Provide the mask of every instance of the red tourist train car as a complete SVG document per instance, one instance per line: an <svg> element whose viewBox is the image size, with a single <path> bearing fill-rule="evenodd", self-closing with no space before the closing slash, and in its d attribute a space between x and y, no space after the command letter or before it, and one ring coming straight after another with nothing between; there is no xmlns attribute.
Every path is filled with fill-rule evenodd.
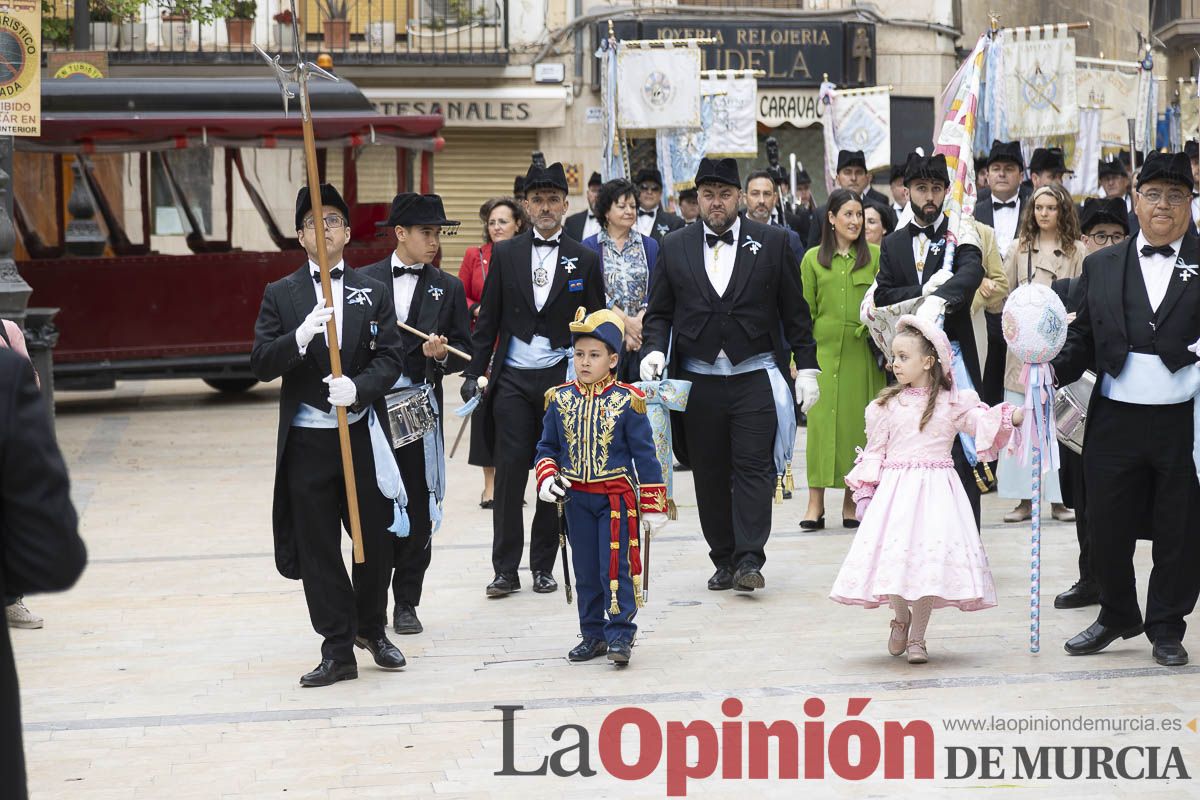
<svg viewBox="0 0 1200 800"><path fill-rule="evenodd" d="M42 137L16 140L14 160L14 216L18 233L18 270L33 289L30 306L60 308L55 322L61 334L53 358L58 388L106 388L121 378L198 377L221 391L239 391L255 384L248 367L254 324L265 285L297 268L305 257L295 237L293 217L295 192L305 182L300 114L296 99L285 118L279 88L273 79L53 79L43 82ZM433 192L433 155L442 148L442 116L387 116L377 113L355 85L315 80L310 86L319 164L323 178L339 186L351 210L351 240L345 254L348 265L359 266L382 259L393 247L389 231L381 238L377 224L386 218L392 194L410 187Z"/></svg>

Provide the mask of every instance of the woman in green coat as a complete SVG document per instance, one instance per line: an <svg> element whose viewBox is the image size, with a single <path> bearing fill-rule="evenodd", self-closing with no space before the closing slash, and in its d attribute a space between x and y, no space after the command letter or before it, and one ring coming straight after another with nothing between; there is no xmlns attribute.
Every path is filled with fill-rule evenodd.
<svg viewBox="0 0 1200 800"><path fill-rule="evenodd" d="M869 346L870 337L859 321L859 307L879 267L879 247L866 241L862 201L858 194L840 188L830 195L820 245L808 250L801 264L803 292L810 309L821 372L818 379L821 397L808 414L806 454L809 492L808 509L800 527L809 530L824 528L824 495L827 488L843 488L843 527L857 528L854 502L843 478L853 468L857 447L865 446L865 409L887 383Z"/></svg>

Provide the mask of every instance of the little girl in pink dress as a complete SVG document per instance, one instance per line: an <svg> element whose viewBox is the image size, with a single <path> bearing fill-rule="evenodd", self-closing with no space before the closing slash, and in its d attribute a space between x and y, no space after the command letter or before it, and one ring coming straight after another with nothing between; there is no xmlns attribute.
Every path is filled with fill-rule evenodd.
<svg viewBox="0 0 1200 800"><path fill-rule="evenodd" d="M829 595L835 601L872 609L888 603L895 612L888 643L889 652L895 656L907 653L908 663L925 663L928 657L924 636L931 609L952 606L968 612L996 606L995 587L973 514L950 455L955 437L961 432L973 435L980 460L992 460L1023 420L1023 411L1006 403L989 409L971 390L955 390L951 366L952 351L946 335L935 325L910 315L900 318L893 346L893 371L899 384L886 389L866 408L867 445L845 480L854 495L861 524Z"/></svg>

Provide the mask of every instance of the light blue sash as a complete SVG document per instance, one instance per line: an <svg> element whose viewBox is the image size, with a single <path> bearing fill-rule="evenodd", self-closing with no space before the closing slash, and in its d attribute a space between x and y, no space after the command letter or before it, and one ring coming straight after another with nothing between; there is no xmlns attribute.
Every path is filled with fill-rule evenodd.
<svg viewBox="0 0 1200 800"><path fill-rule="evenodd" d="M445 489L445 476L446 468L445 461L444 442L441 432L440 417L441 413L432 387L425 385L426 393L438 422L434 429L425 435L422 440L424 454L425 478L429 496L428 501L432 532L438 532L443 519L443 504ZM393 386L393 390L413 387L415 385L409 377L402 375Z"/></svg>

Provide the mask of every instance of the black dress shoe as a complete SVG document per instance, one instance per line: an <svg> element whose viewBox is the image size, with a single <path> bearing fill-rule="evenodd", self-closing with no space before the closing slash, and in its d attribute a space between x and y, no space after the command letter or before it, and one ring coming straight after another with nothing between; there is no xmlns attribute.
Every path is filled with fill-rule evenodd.
<svg viewBox="0 0 1200 800"><path fill-rule="evenodd" d="M605 640L585 637L581 643L568 652L568 660L572 662L582 662L587 661L605 654L608 650L608 646Z"/></svg>
<svg viewBox="0 0 1200 800"><path fill-rule="evenodd" d="M358 675L357 665L353 663L339 663L329 659L323 659L317 668L300 678L300 685L304 687L321 687L331 685L339 681L356 679Z"/></svg>
<svg viewBox="0 0 1200 800"><path fill-rule="evenodd" d="M736 591L743 591L748 592L765 587L765 580L760 570L755 566L751 564L742 564L736 571L733 577L733 589Z"/></svg>
<svg viewBox="0 0 1200 800"><path fill-rule="evenodd" d="M783 491L782 496L784 500L788 500L793 499L793 492L790 490L785 488Z"/></svg>
<svg viewBox="0 0 1200 800"><path fill-rule="evenodd" d="M364 637L356 637L355 645L360 648L369 650L372 654L375 662L381 669L396 670L403 668L406 664L405 658L397 647L384 636L375 639L368 639Z"/></svg>
<svg viewBox="0 0 1200 800"><path fill-rule="evenodd" d="M733 586L733 571L727 566L719 566L709 580L707 586L709 590L718 591L731 589Z"/></svg>
<svg viewBox="0 0 1200 800"><path fill-rule="evenodd" d="M1159 664L1165 666L1182 666L1188 663L1188 654L1179 639L1163 638L1155 642L1153 648L1153 658Z"/></svg>
<svg viewBox="0 0 1200 800"><path fill-rule="evenodd" d="M503 597L521 588L518 575L513 574L497 574L494 579L486 588L486 594L490 597Z"/></svg>
<svg viewBox="0 0 1200 800"><path fill-rule="evenodd" d="M1069 609L1080 608L1098 604L1100 600L1098 587L1091 583L1080 581L1074 584L1071 588L1056 596L1053 604L1055 609Z"/></svg>
<svg viewBox="0 0 1200 800"><path fill-rule="evenodd" d="M1120 629L1106 626L1099 622L1095 622L1086 629L1065 643L1065 651L1072 655L1087 655L1100 652L1110 644L1118 639L1128 639L1140 635L1144 629L1140 623L1131 627Z"/></svg>
<svg viewBox="0 0 1200 800"><path fill-rule="evenodd" d="M554 577L548 572L542 571L535 571L533 574L533 584L532 588L535 593L550 593L555 592L558 588L558 584Z"/></svg>
<svg viewBox="0 0 1200 800"><path fill-rule="evenodd" d="M800 527L805 530L819 530L825 528L825 518L823 514L817 520L803 519L800 523Z"/></svg>
<svg viewBox="0 0 1200 800"><path fill-rule="evenodd" d="M489 510L493 508L494 502L491 498L486 500L481 500L479 505L481 509Z"/></svg>
<svg viewBox="0 0 1200 800"><path fill-rule="evenodd" d="M413 606L405 604L401 605L398 604L395 609L393 619L393 628L397 634L405 635L418 634L423 631L423 626L416 614Z"/></svg>
<svg viewBox="0 0 1200 800"><path fill-rule="evenodd" d="M854 518L843 517L842 524L844 528L851 529L857 529L860 525L860 521Z"/></svg>
<svg viewBox="0 0 1200 800"><path fill-rule="evenodd" d="M629 640L619 639L607 646L608 659L616 665L621 666L627 665L631 657L632 644Z"/></svg>

